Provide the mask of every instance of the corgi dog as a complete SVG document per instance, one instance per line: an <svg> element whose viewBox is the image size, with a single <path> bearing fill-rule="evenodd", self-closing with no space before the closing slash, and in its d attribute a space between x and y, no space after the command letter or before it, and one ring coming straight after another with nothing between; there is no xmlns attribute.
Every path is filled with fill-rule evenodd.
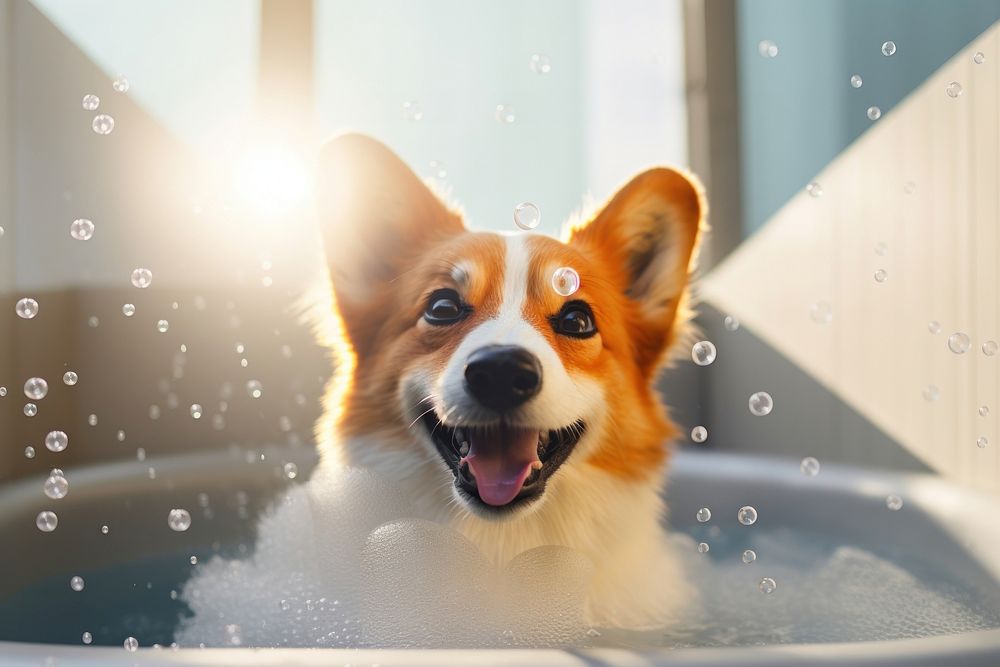
<svg viewBox="0 0 1000 667"><path fill-rule="evenodd" d="M665 469L675 429L655 389L657 374L684 336L690 315L689 280L707 211L702 188L694 177L676 169L654 168L635 176L594 216L569 226L562 240L527 232L498 233L467 230L459 212L447 204L388 148L365 135L345 134L326 143L319 160L317 199L337 323L337 372L327 397L327 414L318 429L323 464L368 469L401 492L415 513L454 528L499 566L525 551L543 545L568 546L589 558L594 573L586 595L586 614L591 623L609 627L657 627L667 622L681 600L684 579L671 556L663 526ZM571 268L579 279L578 290L555 289L552 276L559 268Z"/></svg>

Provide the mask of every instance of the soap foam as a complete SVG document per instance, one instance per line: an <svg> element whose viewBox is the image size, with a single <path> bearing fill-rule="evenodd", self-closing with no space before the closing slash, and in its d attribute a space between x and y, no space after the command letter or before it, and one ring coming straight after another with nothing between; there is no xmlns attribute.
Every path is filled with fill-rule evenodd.
<svg viewBox="0 0 1000 667"><path fill-rule="evenodd" d="M1000 627L1000 605L930 578L924 579L867 551L796 531L759 531L740 526L709 539L712 550L700 555L691 536L675 534L670 539L681 557L686 584L699 591L701 599L684 610L668 628L638 632L587 628L584 619L584 593L592 567L582 555L562 546L542 547L523 553L501 568L492 565L474 544L446 526L406 517L413 512L392 487L366 472L319 470L309 483L291 489L260 522L255 553L245 561L217 558L198 566L181 594L195 615L182 620L176 639L182 645L281 647L488 647L594 645L649 647L735 646L808 642L875 641L950 634ZM778 589L765 596L757 587L763 576L775 579ZM748 566L740 558L748 545L755 549L758 559ZM651 581L669 574L649 572Z"/></svg>
<svg viewBox="0 0 1000 667"><path fill-rule="evenodd" d="M308 484L293 489L260 521L256 552L245 561L216 558L198 567L180 595L195 614L183 620L175 638L181 645L232 646L414 647L559 646L581 643L587 632L583 617L584 594L591 572L589 561L571 548L552 546L535 548L516 557L503 568L495 567L475 545L453 529L421 519L407 519L407 506L391 486L366 472L354 470L335 472L321 469Z"/></svg>

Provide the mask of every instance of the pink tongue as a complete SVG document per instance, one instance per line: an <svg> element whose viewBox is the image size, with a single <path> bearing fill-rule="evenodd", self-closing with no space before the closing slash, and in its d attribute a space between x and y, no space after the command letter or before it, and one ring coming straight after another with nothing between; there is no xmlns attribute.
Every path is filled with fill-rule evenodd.
<svg viewBox="0 0 1000 667"><path fill-rule="evenodd" d="M520 491L526 478L530 475L533 463L538 461L537 454L539 431L502 426L498 429L491 429L487 432L470 432L468 455L463 458L475 479L480 498L489 505L502 506L512 501Z"/></svg>

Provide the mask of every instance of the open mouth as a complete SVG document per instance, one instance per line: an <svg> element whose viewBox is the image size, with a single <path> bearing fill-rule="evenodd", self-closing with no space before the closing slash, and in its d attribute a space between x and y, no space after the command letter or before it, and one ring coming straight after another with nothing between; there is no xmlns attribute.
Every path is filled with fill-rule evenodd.
<svg viewBox="0 0 1000 667"><path fill-rule="evenodd" d="M509 510L527 503L543 494L547 481L565 461L586 429L582 420L556 430L540 430L501 421L487 426L463 427L450 427L441 422L432 411L421 418L440 455L454 475L456 488L471 502L483 509L495 512Z"/></svg>

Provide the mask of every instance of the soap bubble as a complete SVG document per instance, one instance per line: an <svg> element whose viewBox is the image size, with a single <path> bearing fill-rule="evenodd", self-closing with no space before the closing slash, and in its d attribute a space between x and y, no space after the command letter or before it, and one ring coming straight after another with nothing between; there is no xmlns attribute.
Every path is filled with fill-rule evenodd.
<svg viewBox="0 0 1000 667"><path fill-rule="evenodd" d="M984 355L989 356L994 356L1000 349L997 342L993 340L988 340L982 344L981 348Z"/></svg>
<svg viewBox="0 0 1000 667"><path fill-rule="evenodd" d="M55 530L58 524L58 517L54 512L46 510L39 512L36 518L36 527L43 532L51 532Z"/></svg>
<svg viewBox="0 0 1000 667"><path fill-rule="evenodd" d="M414 122L422 120L423 116L422 108L418 102L410 100L402 103L402 113L404 118L408 121Z"/></svg>
<svg viewBox="0 0 1000 667"><path fill-rule="evenodd" d="M757 510L751 506L743 506L738 511L737 517L739 522L740 523L745 526L749 526L755 523L758 517Z"/></svg>
<svg viewBox="0 0 1000 667"><path fill-rule="evenodd" d="M717 356L717 350L713 343L709 341L698 341L692 347L692 359L698 366L706 366L712 364L715 360Z"/></svg>
<svg viewBox="0 0 1000 667"><path fill-rule="evenodd" d="M169 321L165 319L161 319L157 321L156 326L157 331L161 333L166 333L169 329Z"/></svg>
<svg viewBox="0 0 1000 667"><path fill-rule="evenodd" d="M777 585L774 579L769 577L763 577L758 586L760 592L765 594L769 594L773 593L776 589Z"/></svg>
<svg viewBox="0 0 1000 667"><path fill-rule="evenodd" d="M192 555L189 559L189 563L192 565L196 565L198 563L198 559L196 555Z"/></svg>
<svg viewBox="0 0 1000 667"><path fill-rule="evenodd" d="M532 71L538 74L548 74L551 70L551 66L549 58L547 56L540 54L534 54L530 57L529 66Z"/></svg>
<svg viewBox="0 0 1000 667"><path fill-rule="evenodd" d="M953 98L957 98L962 95L963 89L961 85L956 81L952 81L946 85L946 93L949 97Z"/></svg>
<svg viewBox="0 0 1000 667"><path fill-rule="evenodd" d="M123 646L127 652L136 652L139 647L139 643L137 639L133 637L129 636L123 642Z"/></svg>
<svg viewBox="0 0 1000 667"><path fill-rule="evenodd" d="M120 442L124 442L126 438L126 433L123 429L119 429L116 434L116 439Z"/></svg>
<svg viewBox="0 0 1000 667"><path fill-rule="evenodd" d="M765 58L773 58L777 56L779 52L778 46L772 40L763 40L758 43L758 51L759 55Z"/></svg>
<svg viewBox="0 0 1000 667"><path fill-rule="evenodd" d="M989 443L987 436L980 436L977 440L977 447L981 449L986 448Z"/></svg>
<svg viewBox="0 0 1000 667"><path fill-rule="evenodd" d="M862 87L863 83L862 77L858 74L853 74L850 79L850 84L853 88L857 89Z"/></svg>
<svg viewBox="0 0 1000 667"><path fill-rule="evenodd" d="M809 477L814 477L818 475L820 471L820 463L815 457L804 457L800 464L800 471L805 475Z"/></svg>
<svg viewBox="0 0 1000 667"><path fill-rule="evenodd" d="M109 526L107 525L102 525L100 530L102 534L107 535L109 532Z"/></svg>
<svg viewBox="0 0 1000 667"><path fill-rule="evenodd" d="M514 209L514 222L520 229L525 230L535 229L540 223L541 216L539 208L534 204L530 202L524 202L517 205Z"/></svg>
<svg viewBox="0 0 1000 667"><path fill-rule="evenodd" d="M2 397L6 396L7 392L7 390L5 386L0 386L0 397Z"/></svg>
<svg viewBox="0 0 1000 667"><path fill-rule="evenodd" d="M112 85L114 90L120 93L126 93L130 88L130 82L124 75L120 74L113 80Z"/></svg>
<svg viewBox="0 0 1000 667"><path fill-rule="evenodd" d="M48 389L47 381L39 377L32 377L27 380L24 386L24 392L25 396L33 400L41 400L47 395Z"/></svg>
<svg viewBox="0 0 1000 667"><path fill-rule="evenodd" d="M769 393L762 391L751 394L748 403L750 413L756 416L767 416L773 409L773 400Z"/></svg>
<svg viewBox="0 0 1000 667"><path fill-rule="evenodd" d="M88 111L92 111L96 110L99 106L100 102L100 98L96 95L92 94L85 94L82 99L82 105L83 109Z"/></svg>
<svg viewBox="0 0 1000 667"><path fill-rule="evenodd" d="M696 514L696 518L699 523L704 523L710 520L712 515L710 509L706 507L703 507L698 510Z"/></svg>
<svg viewBox="0 0 1000 667"><path fill-rule="evenodd" d="M79 592L83 590L85 586L85 582L83 578L77 575L70 578L70 586L73 591Z"/></svg>
<svg viewBox="0 0 1000 667"><path fill-rule="evenodd" d="M88 326L92 328L95 328L99 326L99 318L96 316L91 316L88 320Z"/></svg>
<svg viewBox="0 0 1000 667"><path fill-rule="evenodd" d="M251 398L257 399L262 396L262 385L259 381L255 380L251 380L247 382L247 391Z"/></svg>
<svg viewBox="0 0 1000 667"><path fill-rule="evenodd" d="M148 268L136 268L131 272L130 279L133 286L142 289L148 288L151 284L152 280L152 273Z"/></svg>
<svg viewBox="0 0 1000 667"><path fill-rule="evenodd" d="M941 324L937 321L932 320L928 324L928 329L931 334L936 334L940 333L941 329Z"/></svg>
<svg viewBox="0 0 1000 667"><path fill-rule="evenodd" d="M691 432L691 439L696 443L704 443L707 439L708 435L708 431L704 426L698 425L693 428Z"/></svg>
<svg viewBox="0 0 1000 667"><path fill-rule="evenodd" d="M515 122L516 118L515 110L510 104L497 104L495 110L495 119L502 124L511 124Z"/></svg>
<svg viewBox="0 0 1000 667"><path fill-rule="evenodd" d="M709 552L710 546L704 542L700 542L697 547L697 551L702 554Z"/></svg>
<svg viewBox="0 0 1000 667"><path fill-rule="evenodd" d="M203 414L203 407L199 404L195 403L190 406L190 413L192 417L197 420L201 418Z"/></svg>
<svg viewBox="0 0 1000 667"><path fill-rule="evenodd" d="M29 402L24 405L23 412L27 417L34 417L37 413L37 405Z"/></svg>
<svg viewBox="0 0 1000 667"><path fill-rule="evenodd" d="M30 446L26 446L24 449L24 454L25 458L29 459L33 459L35 456L35 451L34 447Z"/></svg>
<svg viewBox="0 0 1000 667"><path fill-rule="evenodd" d="M978 407L978 414L981 416L986 417L989 415L990 411L989 407L985 405Z"/></svg>
<svg viewBox="0 0 1000 667"><path fill-rule="evenodd" d="M561 267L554 270L551 280L553 289L561 296L567 297L577 292L580 287L581 282L579 274L573 269L569 267Z"/></svg>
<svg viewBox="0 0 1000 667"><path fill-rule="evenodd" d="M39 308L38 302L32 298L22 298L16 302L15 311L18 316L23 319L33 319L38 314Z"/></svg>
<svg viewBox="0 0 1000 667"><path fill-rule="evenodd" d="M91 427L96 426L98 422L98 418L96 414L90 414L88 417L88 423Z"/></svg>
<svg viewBox="0 0 1000 667"><path fill-rule="evenodd" d="M442 162L438 160L432 160L427 164L431 170L434 177L440 180L447 178L447 172L446 165Z"/></svg>
<svg viewBox="0 0 1000 667"><path fill-rule="evenodd" d="M885 256L888 252L888 246L883 240L875 244L874 250L876 255L881 256Z"/></svg>
<svg viewBox="0 0 1000 667"><path fill-rule="evenodd" d="M886 282L888 278L888 274L886 270L882 269L877 269L874 273L874 278L877 283L882 283Z"/></svg>
<svg viewBox="0 0 1000 667"><path fill-rule="evenodd" d="M732 315L727 315L724 319L724 328L728 331L733 332L737 331L740 327L740 323L739 319Z"/></svg>
<svg viewBox="0 0 1000 667"><path fill-rule="evenodd" d="M985 55L982 51L978 51L973 55L973 60L975 64L982 64L985 60Z"/></svg>
<svg viewBox="0 0 1000 667"><path fill-rule="evenodd" d="M90 219L81 218L73 221L70 226L70 234L73 239L80 241L87 241L92 238L95 230L95 225Z"/></svg>
<svg viewBox="0 0 1000 667"><path fill-rule="evenodd" d="M819 301L810 305L810 317L816 324L826 324L832 321L833 318L832 305L825 301Z"/></svg>
<svg viewBox="0 0 1000 667"><path fill-rule="evenodd" d="M69 485L68 481L58 469L52 471L43 485L43 491L46 496L51 499L61 499L68 495Z"/></svg>
<svg viewBox="0 0 1000 667"><path fill-rule="evenodd" d="M100 135L108 135L114 130L115 122L112 116L105 114L100 114L95 116L92 122L92 128L94 132Z"/></svg>
<svg viewBox="0 0 1000 667"><path fill-rule="evenodd" d="M66 433L58 430L55 430L48 433L45 438L45 445L47 449L53 452L60 452L65 450L68 445L68 437Z"/></svg>
<svg viewBox="0 0 1000 667"><path fill-rule="evenodd" d="M812 182L807 185L806 190L809 195L814 198L820 198L823 194L823 189L821 185L817 182Z"/></svg>
<svg viewBox="0 0 1000 667"><path fill-rule="evenodd" d="M77 384L79 378L77 373L73 371L66 371L63 376L63 381L65 385L69 386L73 386Z"/></svg>
<svg viewBox="0 0 1000 667"><path fill-rule="evenodd" d="M93 639L92 634L88 631L82 632L82 642L88 645L92 643Z"/></svg>
<svg viewBox="0 0 1000 667"><path fill-rule="evenodd" d="M225 629L227 640L227 644L231 646L239 646L242 644L241 631L240 626L235 624L226 624Z"/></svg>
<svg viewBox="0 0 1000 667"><path fill-rule="evenodd" d="M168 514L168 524L171 529L177 532L187 531L191 524L191 515L187 510L175 508L170 510Z"/></svg>
<svg viewBox="0 0 1000 667"><path fill-rule="evenodd" d="M894 42L890 40L883 43L881 47L881 51L884 56L888 57L894 55L896 52L896 46Z"/></svg>
<svg viewBox="0 0 1000 667"><path fill-rule="evenodd" d="M937 401L940 397L940 392L937 386L930 384L925 387L922 392L923 397L926 401L931 402Z"/></svg>
<svg viewBox="0 0 1000 667"><path fill-rule="evenodd" d="M893 511L897 511L901 509L903 505L903 501L901 497L897 495L889 495L886 499L886 505L888 509Z"/></svg>
<svg viewBox="0 0 1000 667"><path fill-rule="evenodd" d="M136 310L135 304L127 303L122 305L122 312L125 317L131 317L135 314Z"/></svg>
<svg viewBox="0 0 1000 667"><path fill-rule="evenodd" d="M948 341L948 347L954 354L965 354L971 347L971 340L969 336L962 332L956 332L949 336Z"/></svg>
<svg viewBox="0 0 1000 667"><path fill-rule="evenodd" d="M746 564L750 564L754 562L757 556L754 550L748 549L742 552L741 558L742 562Z"/></svg>
<svg viewBox="0 0 1000 667"><path fill-rule="evenodd" d="M873 121L878 120L881 116L881 109L877 106L871 106L867 109L866 114L869 120Z"/></svg>
<svg viewBox="0 0 1000 667"><path fill-rule="evenodd" d="M286 478L291 479L295 479L298 474L298 466L293 462L286 462L283 467L283 472Z"/></svg>

